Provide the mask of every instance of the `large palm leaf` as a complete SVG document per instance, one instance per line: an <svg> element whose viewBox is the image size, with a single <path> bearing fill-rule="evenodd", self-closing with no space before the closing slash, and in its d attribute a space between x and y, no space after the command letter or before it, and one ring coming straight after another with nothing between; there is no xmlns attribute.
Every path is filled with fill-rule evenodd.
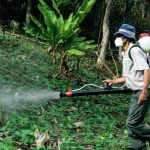
<svg viewBox="0 0 150 150"><path fill-rule="evenodd" d="M38 8L43 16L43 21L41 21L37 20L34 16L31 16L31 20L33 21L34 25L34 26L29 25L24 28L26 32L32 36L48 42L52 48L54 53L56 53L56 51L60 52L62 56L61 57L66 55L68 53L75 55L80 55L84 53L80 51L92 50L96 48L95 44L92 43L95 41L88 41L83 37L78 37L80 30L79 26L81 22L82 22L86 15L91 9L94 4L95 0L84 0L83 4L80 7L77 11L75 15L71 13L67 19L65 20L61 14L54 0L50 0L52 1L53 9L49 7L45 1L46 0L39 0ZM55 54L52 56L56 57Z"/></svg>

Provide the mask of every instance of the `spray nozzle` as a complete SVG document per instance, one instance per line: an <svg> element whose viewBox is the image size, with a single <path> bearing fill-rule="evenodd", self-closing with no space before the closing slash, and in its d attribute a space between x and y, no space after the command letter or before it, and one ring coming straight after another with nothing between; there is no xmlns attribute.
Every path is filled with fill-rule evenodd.
<svg viewBox="0 0 150 150"><path fill-rule="evenodd" d="M66 93L66 96L69 97L73 96L72 95L72 91L70 87Z"/></svg>

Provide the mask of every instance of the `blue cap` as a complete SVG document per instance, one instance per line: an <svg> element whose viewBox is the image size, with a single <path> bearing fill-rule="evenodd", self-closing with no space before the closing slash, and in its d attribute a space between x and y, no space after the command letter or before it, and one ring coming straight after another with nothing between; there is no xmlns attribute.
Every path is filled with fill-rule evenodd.
<svg viewBox="0 0 150 150"><path fill-rule="evenodd" d="M122 24L119 29L114 35L116 35L120 34L128 38L132 39L136 39L135 36L135 29L132 25L126 24Z"/></svg>

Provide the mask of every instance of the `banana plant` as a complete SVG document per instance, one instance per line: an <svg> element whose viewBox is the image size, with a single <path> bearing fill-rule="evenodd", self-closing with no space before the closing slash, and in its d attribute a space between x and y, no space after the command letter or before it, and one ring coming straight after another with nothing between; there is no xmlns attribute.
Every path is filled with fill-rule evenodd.
<svg viewBox="0 0 150 150"><path fill-rule="evenodd" d="M73 55L80 56L84 56L86 51L95 49L96 47L93 40L89 40L89 41L84 37L79 37L80 29L79 25L82 22L86 15L91 9L95 2L95 0L84 0L83 4L79 7L76 13L76 14L71 13L67 19L64 19L59 10L54 0L51 0L53 8L49 7L45 0L39 0L38 8L40 11L43 17L44 21L40 21L35 18L35 17L31 15L31 19L34 24L35 25L26 25L24 28L25 32L30 35L41 40L48 42L50 46L50 49L53 53L53 63L55 67L56 61L56 53L58 52L60 55L61 62L60 67L61 73L62 73L67 70L69 70L69 68L67 64L67 58L68 54Z"/></svg>

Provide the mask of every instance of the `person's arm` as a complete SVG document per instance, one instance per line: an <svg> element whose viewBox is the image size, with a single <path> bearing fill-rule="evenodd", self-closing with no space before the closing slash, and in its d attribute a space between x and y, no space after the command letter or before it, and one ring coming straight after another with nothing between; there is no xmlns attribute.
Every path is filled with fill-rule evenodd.
<svg viewBox="0 0 150 150"><path fill-rule="evenodd" d="M139 97L138 103L141 104L147 99L148 88L150 83L150 69L146 69L145 71L144 69L144 85L141 93Z"/></svg>
<svg viewBox="0 0 150 150"><path fill-rule="evenodd" d="M111 81L111 79L107 79L101 82L105 83L109 83L109 85L113 84L124 83L125 81L125 77L121 77L121 78L112 79Z"/></svg>

